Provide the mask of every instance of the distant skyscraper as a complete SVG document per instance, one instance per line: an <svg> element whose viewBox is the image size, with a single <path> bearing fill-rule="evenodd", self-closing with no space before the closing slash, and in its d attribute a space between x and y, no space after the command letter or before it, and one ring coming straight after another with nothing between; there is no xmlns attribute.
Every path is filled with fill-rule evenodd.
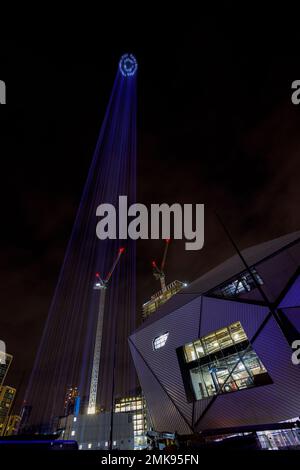
<svg viewBox="0 0 300 470"><path fill-rule="evenodd" d="M1 386L0 389L0 436L6 435L5 434L6 426L8 421L11 409L14 399L16 393L16 389L12 387L8 386Z"/></svg>
<svg viewBox="0 0 300 470"><path fill-rule="evenodd" d="M28 424L30 416L32 410L32 406L27 404L28 403L24 402L21 410L20 419L21 417L19 428L20 432L23 432L24 428L25 430Z"/></svg>
<svg viewBox="0 0 300 470"><path fill-rule="evenodd" d="M7 421L6 429L5 430L4 434L5 436L9 436L16 435L18 432L21 420L21 416L17 415L10 415Z"/></svg>
<svg viewBox="0 0 300 470"><path fill-rule="evenodd" d="M78 394L78 388L76 387L69 387L66 393L64 405L64 415L67 416L71 414L75 414L76 403L79 397Z"/></svg>
<svg viewBox="0 0 300 470"><path fill-rule="evenodd" d="M1 387L3 383L8 370L12 361L13 357L12 355L5 353L2 351L0 351L0 387Z"/></svg>

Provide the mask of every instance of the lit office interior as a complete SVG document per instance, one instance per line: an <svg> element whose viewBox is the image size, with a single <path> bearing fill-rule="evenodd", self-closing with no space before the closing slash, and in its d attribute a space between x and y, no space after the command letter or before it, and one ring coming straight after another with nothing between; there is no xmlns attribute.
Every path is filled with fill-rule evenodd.
<svg viewBox="0 0 300 470"><path fill-rule="evenodd" d="M252 347L240 322L235 322L229 326L218 330L184 346L184 353L185 361L188 366L192 388L195 400L199 400L211 396L245 389L256 386L273 383L266 369L261 361Z"/></svg>

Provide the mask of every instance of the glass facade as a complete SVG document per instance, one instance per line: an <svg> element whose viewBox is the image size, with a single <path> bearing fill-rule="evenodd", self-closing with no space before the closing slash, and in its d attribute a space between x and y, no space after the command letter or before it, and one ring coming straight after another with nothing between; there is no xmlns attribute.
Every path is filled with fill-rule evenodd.
<svg viewBox="0 0 300 470"><path fill-rule="evenodd" d="M260 385L264 385L272 382L270 377L266 369L253 349L240 322L236 322L226 327L218 330L183 346L185 377L189 377L192 392L195 400L199 400L205 398L218 394L231 392Z"/></svg>
<svg viewBox="0 0 300 470"><path fill-rule="evenodd" d="M145 398L141 395L121 398L116 400L115 407L115 413L129 412L133 413L132 418L133 422L134 436L134 449L137 450L145 448L147 445L147 440L146 436L147 428L147 418L146 405Z"/></svg>
<svg viewBox="0 0 300 470"><path fill-rule="evenodd" d="M228 281L217 288L210 292L210 294L220 296L226 298L238 297L241 294L249 292L256 288L256 284L253 278L247 270L235 278ZM251 268L251 271L256 281L259 285L263 285L263 281L261 277L254 268Z"/></svg>

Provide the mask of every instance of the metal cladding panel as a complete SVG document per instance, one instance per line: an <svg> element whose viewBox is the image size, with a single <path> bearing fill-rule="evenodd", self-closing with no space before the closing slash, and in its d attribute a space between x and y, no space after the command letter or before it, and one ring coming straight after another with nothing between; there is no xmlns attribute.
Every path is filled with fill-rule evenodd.
<svg viewBox="0 0 300 470"><path fill-rule="evenodd" d="M183 434L187 434L191 432L189 427L182 418L176 408L159 382L145 363L142 357L136 352L135 348L129 340L130 349L132 353L135 366L138 374L139 380L145 396L148 410L152 424L155 430L160 431L167 431L174 432L176 431Z"/></svg>
<svg viewBox="0 0 300 470"><path fill-rule="evenodd" d="M206 398L194 402L194 418L193 423L195 424L200 419L202 415L205 411L208 405L212 402L213 398L214 397L209 397L211 398ZM197 429L199 428L198 426Z"/></svg>
<svg viewBox="0 0 300 470"><path fill-rule="evenodd" d="M300 306L300 276L298 277L297 277L294 283L289 290L282 301L281 302L279 306L280 308L293 307Z"/></svg>
<svg viewBox="0 0 300 470"><path fill-rule="evenodd" d="M289 255L297 262L298 266L300 265L300 243L297 243L292 246L288 248Z"/></svg>
<svg viewBox="0 0 300 470"><path fill-rule="evenodd" d="M228 300L203 297L203 304L200 325L200 337L215 331L223 327L228 326L236 321L240 321L250 341L253 336L269 312L269 310L265 307ZM199 336L196 336L191 339L195 339Z"/></svg>
<svg viewBox="0 0 300 470"><path fill-rule="evenodd" d="M259 263L267 258L266 263L269 262L271 256L284 249L286 250L293 250L293 256L290 256L290 261L295 260L298 265L300 260L299 253L299 248L294 248L300 245L300 232L296 232L259 244L243 250L242 253L249 266L257 266L261 264ZM196 292L200 294L204 294L224 282L241 272L245 271L245 266L238 255L236 254L191 283L186 290L187 293L192 292ZM293 242L294 246L288 246ZM278 266L276 266L276 273L278 270Z"/></svg>
<svg viewBox="0 0 300 470"><path fill-rule="evenodd" d="M299 340L300 338L300 308L286 308L288 309L283 309L283 310L287 317L299 332Z"/></svg>
<svg viewBox="0 0 300 470"><path fill-rule="evenodd" d="M280 263L298 266L300 262L300 232L294 232L270 241L242 250L242 253L246 260L249 266L255 266L257 270L262 276L266 275L266 282L264 289L269 298L275 300L276 296L281 292L281 285L283 284L280 279L270 282L275 271L278 274ZM171 313L189 302L194 298L205 294L240 273L245 271L245 266L238 255L233 256L191 283L175 295L146 320L136 331L140 331L150 324ZM255 289L249 293L243 295L239 298L247 298L251 299L262 300L258 291ZM284 253L285 261L281 261L280 255ZM289 269L283 268L283 273L285 270L287 276ZM277 261L272 261L272 254Z"/></svg>
<svg viewBox="0 0 300 470"><path fill-rule="evenodd" d="M162 383L170 397L175 401L178 407L190 424L192 420L193 404L187 402L186 395L177 356L176 349L185 344L198 337L200 312L202 300L200 296L183 307L176 310L169 315L149 325L142 330L134 334L130 338L136 346L157 377ZM154 351L152 343L155 338L169 331L169 336L164 347ZM162 409L161 413L166 414Z"/></svg>
<svg viewBox="0 0 300 470"><path fill-rule="evenodd" d="M180 291L174 295L166 302L159 307L158 310L151 314L135 331L136 332L142 330L149 325L157 321L161 318L184 306L193 300L199 297L199 293L187 293L188 288L185 288Z"/></svg>
<svg viewBox="0 0 300 470"><path fill-rule="evenodd" d="M264 283L262 287L270 301L275 301L296 271L298 264L294 258L290 256L288 251L286 250L268 259L264 262L256 266L256 270L262 278Z"/></svg>
<svg viewBox="0 0 300 470"><path fill-rule="evenodd" d="M213 404L199 423L198 429L204 429L244 425L259 424L283 421L292 418L299 416L300 402L299 390L300 388L300 366L293 366L291 359L292 351L274 319L270 318L260 334L253 343L253 347L267 369L274 383L272 384L253 388L218 396Z"/></svg>

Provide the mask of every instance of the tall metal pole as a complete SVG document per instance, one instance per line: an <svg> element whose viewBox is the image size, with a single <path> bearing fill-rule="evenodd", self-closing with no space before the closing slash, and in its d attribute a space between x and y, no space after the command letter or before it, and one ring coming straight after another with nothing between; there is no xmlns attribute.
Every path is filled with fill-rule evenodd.
<svg viewBox="0 0 300 470"><path fill-rule="evenodd" d="M113 354L113 361L112 382L112 388L111 403L110 424L109 445L109 450L112 451L113 449L113 435L114 407L115 387L115 379L116 359L117 338L117 321L115 321L114 343Z"/></svg>

